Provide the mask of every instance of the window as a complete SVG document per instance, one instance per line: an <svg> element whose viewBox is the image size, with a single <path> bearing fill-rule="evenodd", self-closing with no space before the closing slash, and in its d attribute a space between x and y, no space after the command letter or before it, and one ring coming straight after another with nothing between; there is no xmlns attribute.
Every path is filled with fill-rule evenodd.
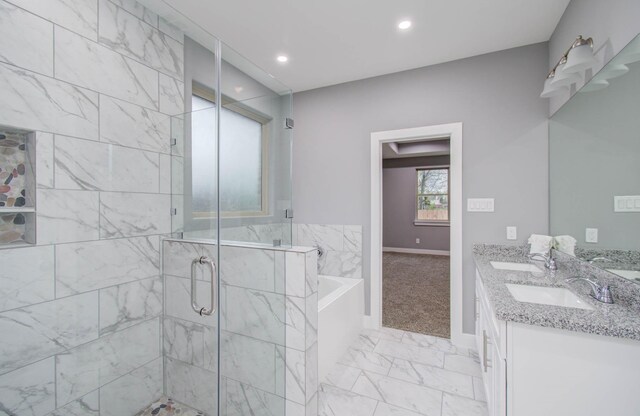
<svg viewBox="0 0 640 416"><path fill-rule="evenodd" d="M423 168L417 169L416 215L416 223L425 223L448 224L449 220L449 167L439 167L437 168Z"/></svg>
<svg viewBox="0 0 640 416"><path fill-rule="evenodd" d="M220 191L219 195L221 215L227 217L238 216L258 216L267 214L267 149L268 119L246 108L223 98L223 106L220 112ZM192 98L192 110L191 119L192 189L193 194L192 207L194 217L211 217L213 202L216 198L215 177L215 95L210 91L194 86Z"/></svg>

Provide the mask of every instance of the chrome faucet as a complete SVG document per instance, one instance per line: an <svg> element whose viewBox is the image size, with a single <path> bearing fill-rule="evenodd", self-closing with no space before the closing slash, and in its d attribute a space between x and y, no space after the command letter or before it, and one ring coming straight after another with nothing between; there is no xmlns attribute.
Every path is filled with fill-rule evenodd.
<svg viewBox="0 0 640 416"><path fill-rule="evenodd" d="M591 286L592 290L591 296L598 301L603 303L610 304L614 303L612 294L611 293L609 285L602 285L588 278L576 277L566 279L566 282L571 283L571 282L582 281L587 282Z"/></svg>
<svg viewBox="0 0 640 416"><path fill-rule="evenodd" d="M557 266L555 258L554 259L552 253L551 249L547 255L540 253L536 253L530 254L529 253L528 258L532 260L540 260L544 261L545 267L551 271L555 271L557 270Z"/></svg>

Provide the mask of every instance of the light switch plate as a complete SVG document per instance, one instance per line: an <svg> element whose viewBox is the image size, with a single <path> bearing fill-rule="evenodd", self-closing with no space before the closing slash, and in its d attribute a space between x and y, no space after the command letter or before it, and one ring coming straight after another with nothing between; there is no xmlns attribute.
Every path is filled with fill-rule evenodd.
<svg viewBox="0 0 640 416"><path fill-rule="evenodd" d="M585 242L588 243L597 243L598 241L598 229L596 228L586 228L585 238Z"/></svg>
<svg viewBox="0 0 640 416"><path fill-rule="evenodd" d="M467 201L467 212L494 212L494 198L468 198Z"/></svg>
<svg viewBox="0 0 640 416"><path fill-rule="evenodd" d="M509 226L506 228L506 232L507 240L517 240L517 227L515 226Z"/></svg>
<svg viewBox="0 0 640 416"><path fill-rule="evenodd" d="M614 196L614 212L640 212L640 196Z"/></svg>

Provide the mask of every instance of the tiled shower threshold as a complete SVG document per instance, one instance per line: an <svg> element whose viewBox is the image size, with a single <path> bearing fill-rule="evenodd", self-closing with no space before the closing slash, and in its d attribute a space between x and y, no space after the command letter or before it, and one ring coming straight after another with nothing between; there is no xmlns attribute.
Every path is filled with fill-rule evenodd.
<svg viewBox="0 0 640 416"><path fill-rule="evenodd" d="M203 416L205 415L201 412L183 404L177 402L170 398L162 397L157 400L146 409L138 413L136 416L174 416L178 415L183 416Z"/></svg>

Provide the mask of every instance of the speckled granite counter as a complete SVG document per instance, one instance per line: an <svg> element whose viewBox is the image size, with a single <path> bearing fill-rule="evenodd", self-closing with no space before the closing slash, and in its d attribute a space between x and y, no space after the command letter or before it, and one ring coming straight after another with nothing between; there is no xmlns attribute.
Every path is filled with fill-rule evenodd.
<svg viewBox="0 0 640 416"><path fill-rule="evenodd" d="M526 257L527 247L476 244L474 249L475 262L487 296L496 318L501 320L608 336L632 339L640 341L640 286L583 262L562 253L555 253L559 270L552 272L544 268L543 262L531 261ZM552 287L567 287L594 308L589 310L521 302L515 300L505 285L510 283ZM591 278L610 285L616 303L611 305L598 302L589 295L591 288L587 283L566 283L565 279L576 276ZM498 270L492 267L490 261L529 263L537 265L541 272Z"/></svg>

